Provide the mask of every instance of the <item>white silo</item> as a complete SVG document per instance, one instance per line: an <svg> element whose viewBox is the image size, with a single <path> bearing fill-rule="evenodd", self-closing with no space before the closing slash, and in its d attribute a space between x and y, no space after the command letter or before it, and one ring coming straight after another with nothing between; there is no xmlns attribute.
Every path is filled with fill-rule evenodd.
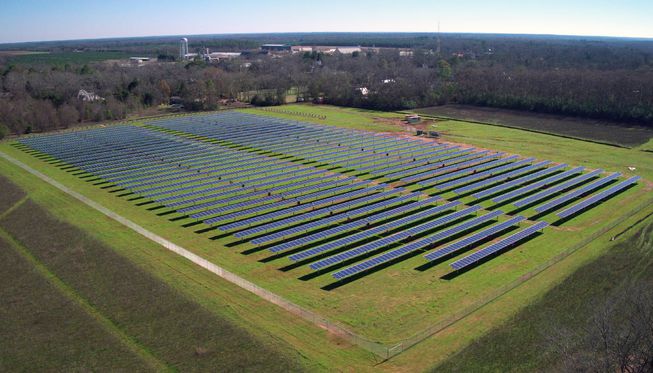
<svg viewBox="0 0 653 373"><path fill-rule="evenodd" d="M189 53L188 44L188 39L186 38L182 38L180 41L180 55L179 53L180 60L185 60L188 53Z"/></svg>

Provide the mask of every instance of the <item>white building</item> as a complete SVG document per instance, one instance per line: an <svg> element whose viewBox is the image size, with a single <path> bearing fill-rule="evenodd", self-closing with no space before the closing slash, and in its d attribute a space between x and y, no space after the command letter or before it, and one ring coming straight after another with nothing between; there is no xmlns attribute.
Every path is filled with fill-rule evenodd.
<svg viewBox="0 0 653 373"><path fill-rule="evenodd" d="M104 98L103 98L96 94L92 92L89 92L83 89L80 89L77 96L78 100L80 100L85 102L104 101Z"/></svg>

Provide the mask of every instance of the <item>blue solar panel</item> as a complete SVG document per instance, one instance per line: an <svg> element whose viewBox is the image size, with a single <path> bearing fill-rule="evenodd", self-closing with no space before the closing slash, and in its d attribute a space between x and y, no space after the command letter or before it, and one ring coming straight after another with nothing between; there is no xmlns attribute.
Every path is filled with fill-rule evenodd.
<svg viewBox="0 0 653 373"><path fill-rule="evenodd" d="M565 218L585 209L590 206L602 200L607 198L631 185L635 183L640 180L640 176L636 176L628 179L608 189L586 199L566 209L561 212L557 213L558 217Z"/></svg>
<svg viewBox="0 0 653 373"><path fill-rule="evenodd" d="M400 180L406 183L410 183L415 182L420 180L429 181L429 177L444 174L467 167L488 161L489 160L498 158L504 153L497 153L491 155L472 159L468 161L458 163L450 165L451 166L437 168L429 171L418 173L418 174L403 178Z"/></svg>
<svg viewBox="0 0 653 373"><path fill-rule="evenodd" d="M514 159L519 158L516 155L505 158L498 159L490 162L477 164L470 167L451 172L431 178L422 181L417 184L425 187L430 186L434 186L439 189L443 189L446 188L446 183L444 187L437 185L439 182L451 179L455 177L471 174L481 170L489 168L502 164L507 163Z"/></svg>
<svg viewBox="0 0 653 373"><path fill-rule="evenodd" d="M291 224L306 221L334 213L333 208L328 207L320 209L278 220L241 231L234 234L237 237L242 238ZM311 227L316 227L354 215L368 213L382 207L389 205L389 204L402 202L412 198L415 198L419 195L413 194L375 203L358 208L354 210L350 210L338 215L325 217L316 222L311 223ZM392 190L383 193L375 194L374 201L389 197L399 192L399 190ZM267 240L257 240L257 243L261 243L275 239L266 235ZM283 234L279 237L285 237L289 231L285 230L274 234ZM339 210L346 206L341 205L337 205ZM357 205L361 201L351 201ZM299 231L305 230L305 228Z"/></svg>
<svg viewBox="0 0 653 373"><path fill-rule="evenodd" d="M524 216L516 216L502 223L493 226L451 244L425 256L426 260L432 261L454 253L491 236L500 232L501 232L526 219Z"/></svg>
<svg viewBox="0 0 653 373"><path fill-rule="evenodd" d="M433 243L467 230L473 227L495 218L503 213L500 211L495 211L480 217L475 218L457 226L440 232L434 235L414 242L386 253L380 256L361 263L353 267L357 267L357 270L344 269L349 275L359 272L402 256L414 251L425 247ZM360 247L322 260L311 265L311 268L315 270L320 269L376 249L382 244L386 245L390 243L399 241L395 239L391 240L395 235L377 241L379 244L368 244ZM467 214L478 210L469 208ZM448 221L456 220L459 216L450 218Z"/></svg>
<svg viewBox="0 0 653 373"><path fill-rule="evenodd" d="M548 226L548 222L539 222L512 235L486 247L451 264L452 269L459 270L477 263L482 259L487 257L532 235Z"/></svg>
<svg viewBox="0 0 653 373"><path fill-rule="evenodd" d="M550 187L532 195L518 201L514 203L515 206L520 207L526 206L550 196L559 192L565 190L582 183L598 175L604 171L599 169L591 172L587 174L581 175L563 183Z"/></svg>
<svg viewBox="0 0 653 373"><path fill-rule="evenodd" d="M442 167L475 158L478 158L485 154L489 153L489 151L477 152L472 153L475 149L464 149L464 150L448 153L434 159L425 159L407 164L403 164L390 168L385 168L375 173L379 175L385 175L386 178L393 179L419 173L420 172ZM399 171L388 173L390 171L394 171L399 169ZM443 160L442 158L453 157ZM419 167L409 168L416 165Z"/></svg>
<svg viewBox="0 0 653 373"><path fill-rule="evenodd" d="M541 189L542 187L551 185L556 182L564 179L572 175L580 173L584 170L584 167L576 167L576 168L551 176L547 178L525 186L507 193L505 193L496 197L492 198L492 201L497 203L502 202L506 200L512 199L537 189Z"/></svg>
<svg viewBox="0 0 653 373"><path fill-rule="evenodd" d="M543 167L550 163L549 161L544 161L533 165L512 171L493 177L468 185L456 189L453 191L457 194L465 193L465 192L506 180L512 177L526 173Z"/></svg>
<svg viewBox="0 0 653 373"><path fill-rule="evenodd" d="M386 186L379 183L379 185L322 199L304 204L289 207L276 211L274 211L221 226L219 228L224 231L248 226L259 222L282 217L286 215L313 208L341 203L351 199L355 199L354 203L366 202L376 197L375 195L359 198L363 195L372 193ZM228 219L242 217L251 213L251 210L246 213L242 212L214 218L205 221L205 224L211 225L216 222ZM260 212L270 210L262 207L255 212ZM339 208L337 205L332 208L336 209ZM350 203L344 206L349 207Z"/></svg>
<svg viewBox="0 0 653 373"><path fill-rule="evenodd" d="M403 226L411 223L423 220L439 213L451 209L461 203L457 201L428 209L412 215L357 233L345 237L290 256L291 260L295 261L348 245L361 241Z"/></svg>
<svg viewBox="0 0 653 373"><path fill-rule="evenodd" d="M338 254L312 264L310 266L313 270L317 270L378 249L382 248L391 244L396 243L409 238L413 236L452 222L463 217L480 210L480 206L473 206L444 216L440 218L430 221L383 238L378 239L358 247Z"/></svg>
<svg viewBox="0 0 653 373"><path fill-rule="evenodd" d="M332 236L369 225L412 210L415 210L421 207L435 203L441 197L433 197L428 199L416 202L387 211L377 213L362 219L348 223L339 225L335 227L302 237L282 242L268 249L273 252L279 252L303 246L310 243ZM252 243L258 243L253 240Z"/></svg>
<svg viewBox="0 0 653 373"><path fill-rule="evenodd" d="M308 201L312 199L348 191L367 184L367 182L359 182L354 184L336 187L298 197L292 198L268 205L262 205L257 207L236 212L231 217L237 217L241 215L247 215L286 205L300 203L303 201ZM196 219L208 216L215 215L228 211L239 209L243 205L247 205L250 201L246 201L204 211L190 215L192 218ZM359 194L365 191L365 189L359 189L342 195L347 196L350 194ZM278 199L279 198L273 195L274 199ZM225 220L225 219L214 220L216 221Z"/></svg>
<svg viewBox="0 0 653 373"><path fill-rule="evenodd" d="M495 175L504 171L516 168L532 162L536 158L530 158L498 167L489 170L478 172L474 171L472 175L466 176L438 185L438 189L444 189L463 184L471 182L483 177Z"/></svg>
<svg viewBox="0 0 653 373"><path fill-rule="evenodd" d="M591 183L567 194L546 203L536 207L535 210L540 213L550 210L582 195L598 188L608 183L617 178L622 174L619 173L615 173Z"/></svg>
<svg viewBox="0 0 653 373"><path fill-rule="evenodd" d="M563 169L568 166L566 164L562 164L528 175L524 176L514 180L508 182L502 183L494 187L483 190L473 194L473 198L481 198L492 195L504 190L509 189L513 187L521 185L532 180L535 180L539 178L555 172L559 170Z"/></svg>

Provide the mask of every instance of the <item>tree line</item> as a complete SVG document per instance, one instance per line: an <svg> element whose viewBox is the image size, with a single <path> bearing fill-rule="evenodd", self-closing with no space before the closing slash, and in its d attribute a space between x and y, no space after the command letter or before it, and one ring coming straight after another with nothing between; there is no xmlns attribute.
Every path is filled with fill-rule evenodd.
<svg viewBox="0 0 653 373"><path fill-rule="evenodd" d="M215 110L220 99L239 99L266 106L284 103L290 90L297 92L300 100L313 100L338 105L383 110L396 110L455 103L535 111L607 119L653 125L653 43L644 41L586 40L458 36L438 41L436 36L413 35L413 56L401 55L398 49L384 48L345 54L304 53L280 57L252 53L238 59L209 64L202 61L173 61L174 44L140 42L123 45L131 51L142 48L160 54L161 62L141 67L126 67L117 63L100 62L81 65L16 64L9 58L0 61L0 121L12 133L52 130L82 123L124 119L127 115L141 113L162 104L168 104L173 96L181 102L186 110ZM214 45L254 45L251 40L213 40ZM102 99L85 101L77 97L80 89L94 93ZM353 36L337 39L337 34L321 35L326 41L350 43ZM408 37L388 41L389 45L404 43ZM123 42L113 41L111 45L119 49ZM61 48L70 48L72 44L66 42ZM306 36L302 41L313 40Z"/></svg>

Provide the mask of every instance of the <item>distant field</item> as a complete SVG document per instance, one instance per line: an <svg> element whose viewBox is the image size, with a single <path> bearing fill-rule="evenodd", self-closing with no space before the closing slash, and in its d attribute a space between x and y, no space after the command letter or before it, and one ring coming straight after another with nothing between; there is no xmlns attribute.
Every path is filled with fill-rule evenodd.
<svg viewBox="0 0 653 373"><path fill-rule="evenodd" d="M320 289L333 282L328 271L316 277L307 276L312 272L304 267L288 268L292 263L285 257L274 258L266 252L214 230L202 232L192 220L142 200L109 192L114 188L104 189L71 173L33 157L7 144L0 145L1 150L127 217L256 283L297 303L339 322L372 339L389 344L411 336L417 331L442 321L503 285L522 276L581 240L599 231L621 216L613 211L626 212L649 198L653 165L643 152L510 129L456 121L443 121L438 124L444 140L453 145L472 145L481 149L491 149L583 166L621 172L628 176L638 174L646 179L637 186L557 227L552 227L543 234L474 269L453 278L446 278L452 260L448 259L422 271L424 261L421 255L411 257L331 290ZM554 284L574 271L582 263L607 250L608 233L588 245L592 255L582 250L511 292L394 359L381 365L379 369L425 369L483 334L541 295ZM390 132L401 131L400 115L311 105L289 105L282 108L290 113L276 113L253 109L243 110L248 113L351 128ZM343 362L348 360L360 367L364 360L357 354L349 355L353 350L338 350L342 344L326 345L340 360L334 360L333 367L347 367ZM451 192L443 192L443 197L468 204L474 201L468 196L460 198ZM534 214L531 208L515 212L512 206L500 206L507 213ZM292 112L317 114L327 119L310 119ZM307 345L296 337L292 343L301 351ZM629 220L639 218L649 210L625 217ZM555 222L553 213L537 219ZM481 203L483 210L494 208L487 200ZM204 142L211 142L204 136L189 136ZM289 330L311 330L307 325L297 329L292 325ZM386 178L375 178L373 182L385 182ZM424 193L436 193L435 189L424 189ZM252 132L251 139L256 141L258 132ZM637 167L635 172L628 171L628 166ZM261 163L258 167L263 171L266 166ZM247 130L232 133L248 134ZM483 313L496 307L491 314ZM325 166L331 171L339 169ZM231 144L234 149L243 147ZM338 170L349 175L357 174ZM373 177L356 175L365 179Z"/></svg>
<svg viewBox="0 0 653 373"><path fill-rule="evenodd" d="M41 64L55 65L74 64L84 64L94 62L99 62L107 60L112 60L129 58L131 55L125 52L56 52L52 53L36 53L14 54L9 54L8 61L10 62L24 64L32 64L36 65Z"/></svg>
<svg viewBox="0 0 653 373"><path fill-rule="evenodd" d="M631 147L635 147L643 144L653 137L653 128L649 128L606 121L524 112L512 110L458 105L447 105L414 110L418 113L462 120L476 121L532 130L576 138L608 143Z"/></svg>
<svg viewBox="0 0 653 373"><path fill-rule="evenodd" d="M0 50L0 57L5 57L7 56L14 57L32 55L38 55L47 54L50 52L30 51L10 50L6 51Z"/></svg>

